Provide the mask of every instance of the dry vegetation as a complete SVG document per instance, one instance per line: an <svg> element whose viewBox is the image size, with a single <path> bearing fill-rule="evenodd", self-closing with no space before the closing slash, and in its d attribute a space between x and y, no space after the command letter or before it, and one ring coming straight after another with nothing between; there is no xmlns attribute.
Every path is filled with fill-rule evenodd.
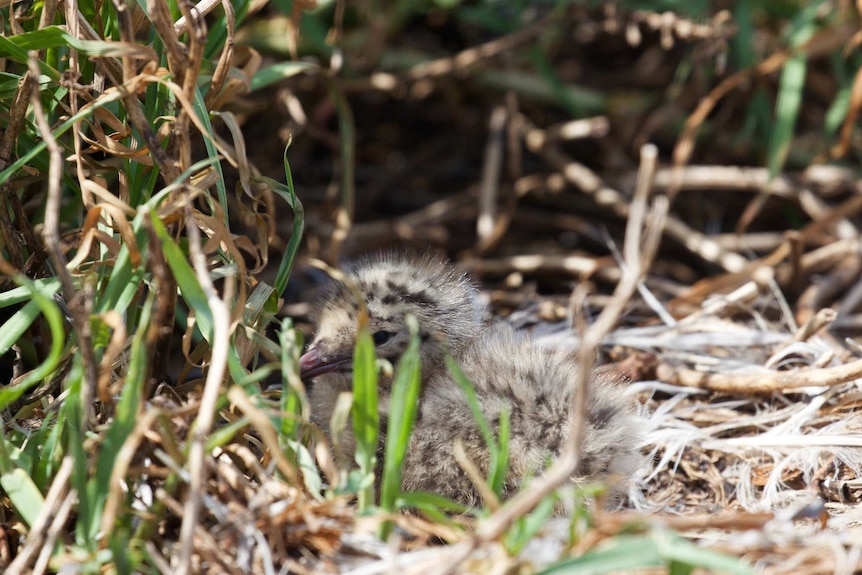
<svg viewBox="0 0 862 575"><path fill-rule="evenodd" d="M862 572L862 414L862 350L856 341L862 296L860 142L856 123L862 97L859 13L847 2L744 2L737 6L609 3L338 2L317 7L305 2L49 2L0 2L0 256L2 438L0 442L0 564L6 572L144 572L565 573L721 571L813 574ZM643 450L651 457L620 510L575 501L571 518L548 520L552 493L575 467L577 453L564 458L500 508L452 516L439 501L425 501L420 512L403 513L404 499L378 507L356 503L360 477L340 477L308 416L304 390L295 368L315 288L325 280L312 257L331 263L393 244L445 251L480 281L494 314L536 334L542 344L577 349L637 387L644 417Z"/></svg>

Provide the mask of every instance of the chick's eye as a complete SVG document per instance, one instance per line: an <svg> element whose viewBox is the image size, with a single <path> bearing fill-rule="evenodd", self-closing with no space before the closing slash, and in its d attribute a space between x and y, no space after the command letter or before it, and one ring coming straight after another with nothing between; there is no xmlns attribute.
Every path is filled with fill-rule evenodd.
<svg viewBox="0 0 862 575"><path fill-rule="evenodd" d="M374 344L378 346L382 345L390 340L395 334L392 332L381 330L374 333L372 337Z"/></svg>

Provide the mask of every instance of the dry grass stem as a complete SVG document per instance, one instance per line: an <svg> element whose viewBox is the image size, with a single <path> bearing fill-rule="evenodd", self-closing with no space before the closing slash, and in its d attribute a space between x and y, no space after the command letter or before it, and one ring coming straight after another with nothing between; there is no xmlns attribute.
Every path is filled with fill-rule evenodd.
<svg viewBox="0 0 862 575"><path fill-rule="evenodd" d="M63 158L62 151L47 121L40 97L40 90L38 85L39 71L36 59L31 55L28 61L31 83L31 103L38 128L49 152L48 190L45 209L44 242L56 275L60 280L65 300L68 304L82 357L84 373L84 383L82 387L81 402L86 412L85 421L94 419L93 399L96 393L98 375L94 349L92 349L90 315L92 308L90 289L76 290L67 266L67 261L61 247L60 226L61 200L61 181L63 174Z"/></svg>
<svg viewBox="0 0 862 575"><path fill-rule="evenodd" d="M198 416L192 429L188 458L189 482L189 494L182 513L183 519L180 538L181 549L171 566L177 574L184 575L190 571L195 532L198 526L198 516L203 494L203 485L206 478L204 461L205 455L204 450L206 440L212 428L216 411L216 406L226 373L230 340L230 314L227 304L218 297L208 271L205 257L200 250L200 234L192 217L191 208L186 205L186 226L188 231L190 256L197 278L206 296L212 317L212 352ZM225 298L231 298L231 289L225 288ZM232 283L228 277L228 287Z"/></svg>
<svg viewBox="0 0 862 575"><path fill-rule="evenodd" d="M101 524L102 532L108 532L114 527L117 516L119 512L124 494L124 483L136 453L141 443L156 421L163 414L157 409L151 409L142 413L135 427L125 440L117 456L111 472L110 482L107 487L109 493L105 503Z"/></svg>
<svg viewBox="0 0 862 575"><path fill-rule="evenodd" d="M412 68L407 75L407 79L414 82L452 74L464 74L472 67L480 62L512 49L532 39L543 32L548 24L548 18L543 18L517 31L497 39L492 40L481 45L463 50L453 57L447 57L420 64Z"/></svg>
<svg viewBox="0 0 862 575"><path fill-rule="evenodd" d="M43 546L49 527L57 516L69 492L69 483L74 467L74 463L71 457L67 456L63 460L45 497L42 507L32 525L26 543L15 558L9 565L7 571L11 573L25 573L34 555L40 552L40 548Z"/></svg>
<svg viewBox="0 0 862 575"><path fill-rule="evenodd" d="M77 499L77 495L73 492L68 492L57 510L49 527L43 543L42 544L42 549L32 571L33 575L39 575L47 571L58 539L65 534L66 525L74 505Z"/></svg>
<svg viewBox="0 0 862 575"><path fill-rule="evenodd" d="M708 373L661 364L657 370L657 375L660 380L672 384L726 393L753 394L766 394L778 391L795 389L807 387L834 386L862 377L862 359L848 364L834 367L790 372L742 373Z"/></svg>
<svg viewBox="0 0 862 575"><path fill-rule="evenodd" d="M488 139L486 146L479 196L479 215L477 219L477 234L479 242L487 245L495 229L495 224L503 156L504 132L507 121L507 112L505 106L497 106L492 112L489 122Z"/></svg>
<svg viewBox="0 0 862 575"><path fill-rule="evenodd" d="M254 406L240 387L234 386L228 392L228 397L249 419L255 430L260 433L271 457L273 457L279 470L287 479L291 485L298 485L302 484L299 472L294 465L285 456L279 444L276 433L269 418L259 409Z"/></svg>
<svg viewBox="0 0 862 575"><path fill-rule="evenodd" d="M486 482L485 476L473 460L471 460L464 449L463 444L459 439L453 444L453 454L458 464L465 472L475 487L480 496L485 507L491 511L497 510L500 506L500 502L496 495Z"/></svg>

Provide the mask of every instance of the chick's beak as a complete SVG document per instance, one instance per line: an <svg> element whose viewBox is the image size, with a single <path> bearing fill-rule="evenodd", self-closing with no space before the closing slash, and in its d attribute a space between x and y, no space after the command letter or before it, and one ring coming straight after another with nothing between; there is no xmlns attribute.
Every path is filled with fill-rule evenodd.
<svg viewBox="0 0 862 575"><path fill-rule="evenodd" d="M318 375L335 371L351 363L353 357L339 358L332 358L326 359L322 358L318 349L313 347L300 357L300 374L302 379L314 377Z"/></svg>

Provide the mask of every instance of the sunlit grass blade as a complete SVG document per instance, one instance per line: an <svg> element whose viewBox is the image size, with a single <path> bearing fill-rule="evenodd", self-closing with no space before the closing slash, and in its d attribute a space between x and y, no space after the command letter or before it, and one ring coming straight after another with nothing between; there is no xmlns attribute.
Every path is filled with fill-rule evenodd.
<svg viewBox="0 0 862 575"><path fill-rule="evenodd" d="M541 500L534 510L525 516L518 519L509 530L505 536L504 544L509 553L516 556L524 547L550 519L554 512L558 499L554 494Z"/></svg>
<svg viewBox="0 0 862 575"><path fill-rule="evenodd" d="M373 477L376 468L379 427L377 376L375 349L367 324L367 312L363 309L360 314L357 339L354 355L353 372L353 403L351 412L356 445L355 460L359 467L359 472L365 478ZM364 479L358 494L359 508L363 512L374 504L374 482Z"/></svg>
<svg viewBox="0 0 862 575"><path fill-rule="evenodd" d="M767 154L768 158L767 162L770 178L774 178L784 166L790 149L801 105L808 63L806 53L800 52L790 57L784 65L779 83L775 114L775 119L769 142ZM800 13L796 20L796 28L790 37L791 46L801 46L813 36L817 29L817 14L815 9L819 3L815 2Z"/></svg>
<svg viewBox="0 0 862 575"><path fill-rule="evenodd" d="M36 307L40 311L48 324L51 335L51 347L48 355L42 363L30 372L17 384L6 386L0 391L0 409L4 409L18 398L32 386L44 381L58 366L66 340L62 314L56 303L51 299L52 293L48 295L43 292L27 278L20 276L15 278L17 282L30 291L32 300L13 316L11 320L16 322L16 330L22 333L35 318Z"/></svg>
<svg viewBox="0 0 862 575"><path fill-rule="evenodd" d="M44 497L31 478L24 469L17 468L0 475L0 486L26 524L31 527L44 502Z"/></svg>
<svg viewBox="0 0 862 575"><path fill-rule="evenodd" d="M469 407L482 437L489 451L488 485L498 497L502 495L502 490L508 470L508 443L509 415L506 409L501 410L499 417L499 438L495 437L482 411L475 389L458 364L451 356L447 356L446 361L448 368L465 395Z"/></svg>
<svg viewBox="0 0 862 575"><path fill-rule="evenodd" d="M618 535L604 544L576 558L563 561L542 571L538 575L596 575L610 573L628 572L664 566L670 567L673 573L688 573L697 567L738 575L751 575L755 572L741 559L702 548L672 533L659 530L655 530L643 535Z"/></svg>
<svg viewBox="0 0 862 575"><path fill-rule="evenodd" d="M663 566L664 562L654 543L649 536L617 536L598 549L590 551L576 558L563 561L540 572L539 575L596 575L615 572L628 572Z"/></svg>
<svg viewBox="0 0 862 575"><path fill-rule="evenodd" d="M295 191L293 183L293 179L287 155L290 144L290 140L284 149L283 162L286 184L282 184L270 178L262 177L256 179L267 185L269 189L286 201L294 213L294 217L291 235L279 266L274 284L275 289L277 293L282 293L286 287L304 232L304 208Z"/></svg>
<svg viewBox="0 0 862 575"><path fill-rule="evenodd" d="M27 64L27 49L19 45L9 38L0 34L0 58L8 59L23 64ZM57 70L42 60L37 61L40 72L55 81L59 80L60 74Z"/></svg>
<svg viewBox="0 0 862 575"><path fill-rule="evenodd" d="M396 500L395 504L398 509L412 509L420 511L431 519L443 523L451 524L451 520L447 514L464 514L470 512L472 508L436 494L428 492L406 492L400 494Z"/></svg>
<svg viewBox="0 0 862 575"><path fill-rule="evenodd" d="M281 355L282 380L281 409L284 415L280 429L281 438L283 442L298 439L300 424L308 410L302 387L302 382L298 380L297 374L299 362L300 352L302 345L298 331L293 328L292 320L285 318L282 322L279 336Z"/></svg>
<svg viewBox="0 0 862 575"><path fill-rule="evenodd" d="M0 328L0 354L4 354L8 351L18 342L20 338L32 324L42 314L39 307L35 302L30 301L14 313Z"/></svg>
<svg viewBox="0 0 862 575"><path fill-rule="evenodd" d="M662 557L673 569L675 565L681 565L688 568L690 572L697 568L718 572L739 575L752 575L756 572L743 559L701 547L671 531L657 528L651 530L650 534L655 546Z"/></svg>
<svg viewBox="0 0 862 575"><path fill-rule="evenodd" d="M51 297L59 290L60 284L59 279L53 277L34 280L31 287L21 286L11 289L0 294L0 309L23 302L31 299L31 290L35 289L47 297Z"/></svg>
<svg viewBox="0 0 862 575"><path fill-rule="evenodd" d="M320 67L315 64L308 62L284 61L259 69L250 82L250 91L254 92L265 87L282 80L304 72L315 71L321 71Z"/></svg>
<svg viewBox="0 0 862 575"><path fill-rule="evenodd" d="M416 418L421 382L421 370L419 350L418 326L414 317L408 317L411 334L411 338L407 349L399 362L391 393L389 418L385 442L385 455L380 498L380 507L386 511L395 511L396 500L401 491L402 467L408 447L411 432ZM381 529L381 538L385 539L391 529L391 523L386 522Z"/></svg>

